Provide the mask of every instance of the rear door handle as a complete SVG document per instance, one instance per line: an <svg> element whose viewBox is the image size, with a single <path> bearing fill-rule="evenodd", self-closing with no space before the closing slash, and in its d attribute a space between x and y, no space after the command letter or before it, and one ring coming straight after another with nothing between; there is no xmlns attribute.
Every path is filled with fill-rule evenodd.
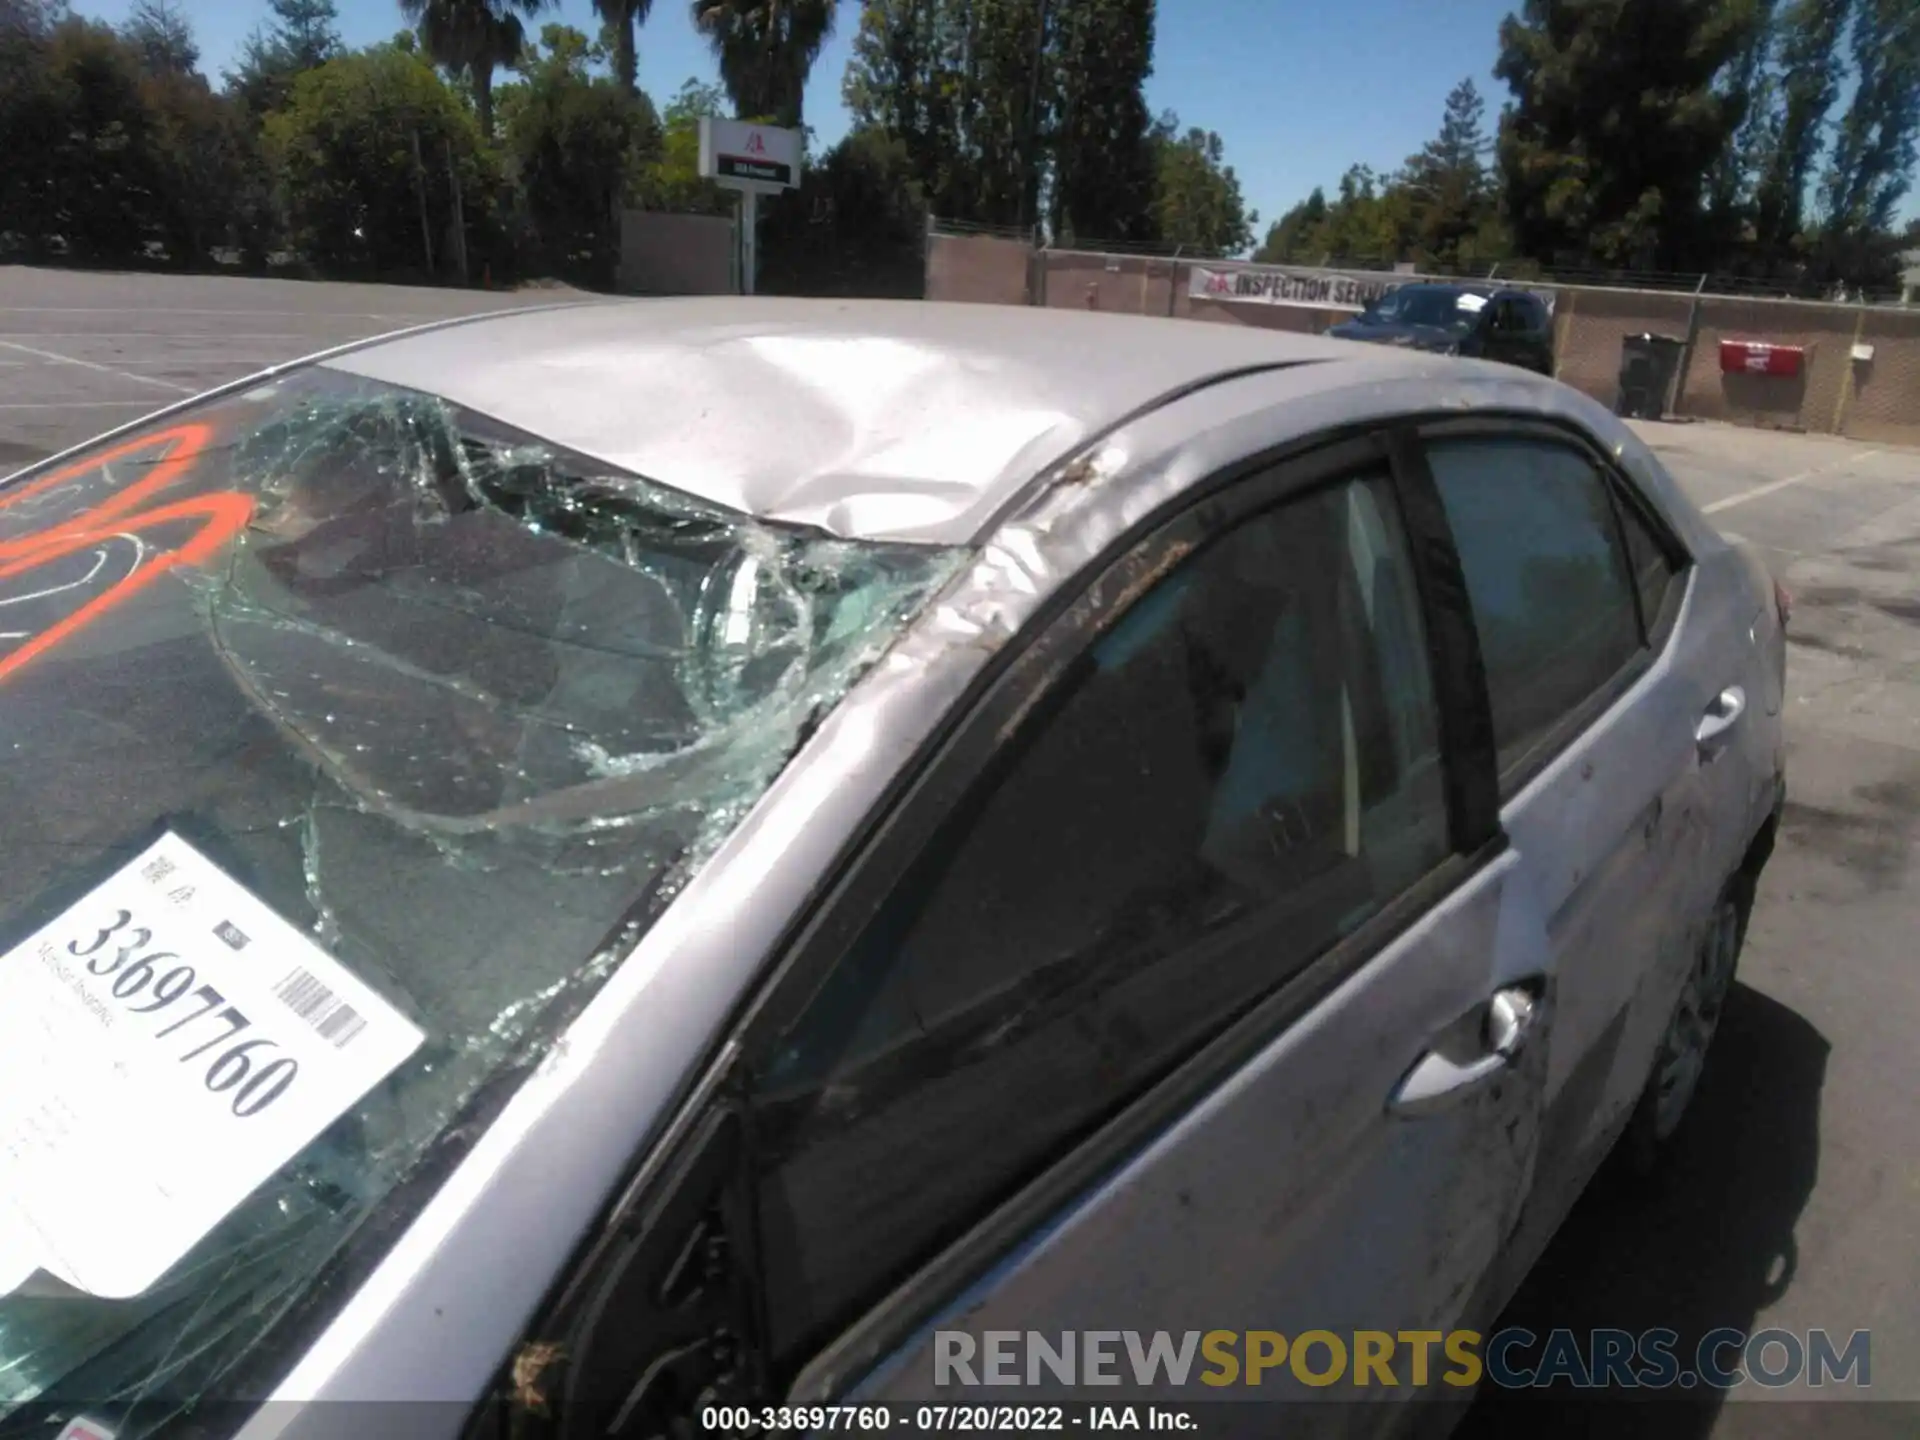
<svg viewBox="0 0 1920 1440"><path fill-rule="evenodd" d="M1430 1114L1463 1100L1508 1068L1524 1048L1539 1020L1540 1002L1527 986L1512 986L1494 993L1486 1007L1480 1029L1477 1051L1464 1056L1447 1052L1454 1047L1435 1046L1418 1060L1400 1082L1389 1101L1388 1110L1405 1117Z"/></svg>
<svg viewBox="0 0 1920 1440"><path fill-rule="evenodd" d="M1711 759L1723 746L1728 736L1744 714L1747 702L1743 689L1737 686L1730 686L1718 694L1706 708L1696 728L1696 742L1704 759Z"/></svg>

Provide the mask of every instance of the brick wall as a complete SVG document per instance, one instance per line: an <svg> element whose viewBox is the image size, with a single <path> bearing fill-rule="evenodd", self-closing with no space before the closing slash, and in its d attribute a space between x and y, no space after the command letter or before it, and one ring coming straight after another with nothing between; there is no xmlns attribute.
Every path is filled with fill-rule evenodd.
<svg viewBox="0 0 1920 1440"><path fill-rule="evenodd" d="M1707 295L1698 298L1698 330L1686 373L1675 390L1679 414L1740 424L1843 434L1884 443L1920 444L1920 311ZM935 234L928 244L927 298L987 301L1165 316L1315 333L1345 317L1344 312L1194 299L1188 293L1189 265L1173 258L1041 250L1014 239ZM1615 404L1622 338L1648 332L1686 339L1697 301L1689 293L1555 286L1558 378L1609 406ZM1793 378L1721 373L1719 354L1723 338L1806 347L1802 375ZM1874 347L1872 361L1854 361L1853 347L1860 342Z"/></svg>

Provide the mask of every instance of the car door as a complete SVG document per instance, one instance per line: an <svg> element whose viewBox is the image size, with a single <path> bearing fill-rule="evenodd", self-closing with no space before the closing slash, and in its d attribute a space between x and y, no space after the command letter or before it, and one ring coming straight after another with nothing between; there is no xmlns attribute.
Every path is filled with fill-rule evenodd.
<svg viewBox="0 0 1920 1440"><path fill-rule="evenodd" d="M1556 994L1549 1040L1538 1173L1525 1235L1508 1256L1518 1269L1555 1226L1626 1117L1651 1060L1651 1040L1668 1010L1702 918L1698 877L1709 868L1710 802L1694 739L1697 683L1662 650L1678 609L1680 586L1659 583L1653 562L1630 560L1621 482L1577 435L1541 428L1469 424L1433 429L1426 451L1460 556L1486 671L1501 779L1502 821L1519 860L1515 879L1545 918ZM1653 542L1649 517L1633 513L1637 546Z"/></svg>
<svg viewBox="0 0 1920 1440"><path fill-rule="evenodd" d="M1512 297L1502 295L1494 298L1488 303L1483 323L1484 331L1483 352L1486 358L1509 364L1527 364L1530 358L1526 352L1524 325Z"/></svg>
<svg viewBox="0 0 1920 1440"><path fill-rule="evenodd" d="M1527 337L1530 367L1549 377L1555 376L1557 367L1554 346L1553 316L1544 303L1534 296L1528 295L1518 299Z"/></svg>
<svg viewBox="0 0 1920 1440"><path fill-rule="evenodd" d="M1492 759L1471 631L1428 494L1408 495L1367 443L1262 473L1173 522L1114 563L976 713L800 947L791 993L756 1021L747 1091L770 1372L793 1377L790 1398L1007 1399L935 1370L944 1332L1166 1332L1188 1369L1131 1376L1127 1391L1208 1397L1193 1348L1204 1331L1440 1332L1468 1321L1517 1219L1531 1172L1551 1002L1543 987L1544 929L1520 896L1493 815ZM1344 1434L1392 1423L1397 1407L1318 1407L1299 1433ZM1319 1394L1284 1367L1255 1378L1242 1368L1233 1393L1252 1400ZM1208 1433L1264 1433L1271 1411L1238 1406ZM1428 1365L1401 1347L1392 1395L1409 1395ZM1071 1386L1050 1370L1022 1399Z"/></svg>

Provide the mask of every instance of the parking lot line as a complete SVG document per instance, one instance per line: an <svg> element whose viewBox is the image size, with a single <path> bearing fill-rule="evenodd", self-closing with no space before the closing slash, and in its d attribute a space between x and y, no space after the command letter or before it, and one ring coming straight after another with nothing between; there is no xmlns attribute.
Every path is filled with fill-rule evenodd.
<svg viewBox="0 0 1920 1440"><path fill-rule="evenodd" d="M4 338L14 343L32 341L41 343L75 339L92 340L161 339L171 341L193 340L296 341L311 341L311 335L297 332L233 332L222 329L205 331L80 331L8 332ZM0 361L0 364L25 363Z"/></svg>
<svg viewBox="0 0 1920 1440"><path fill-rule="evenodd" d="M86 369L135 383L168 390L183 395L199 394L197 389L87 361L14 343L6 340L0 340L0 348L10 349L48 361Z"/></svg>
<svg viewBox="0 0 1920 1440"><path fill-rule="evenodd" d="M338 310L309 311L218 308L168 308L137 306L140 315L259 316L325 321L335 319L364 319L385 320L414 318L411 312L399 315L380 312L354 312ZM128 306L92 307L40 307L0 306L0 315L83 315L98 314L127 315ZM440 318L436 312L419 317L425 319Z"/></svg>
<svg viewBox="0 0 1920 1440"><path fill-rule="evenodd" d="M135 400L63 401L12 403L0 403L0 411L23 411L74 410L100 408L152 408L157 403L151 399Z"/></svg>
<svg viewBox="0 0 1920 1440"><path fill-rule="evenodd" d="M1702 513L1710 515L1780 491L1813 478L1857 464L1880 454L1880 450L1867 450L1832 463L1740 492L1702 506Z"/></svg>

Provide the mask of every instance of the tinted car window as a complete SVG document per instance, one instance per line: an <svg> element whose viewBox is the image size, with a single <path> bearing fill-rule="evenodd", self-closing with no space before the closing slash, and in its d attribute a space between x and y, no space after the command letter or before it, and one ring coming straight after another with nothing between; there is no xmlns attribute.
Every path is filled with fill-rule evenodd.
<svg viewBox="0 0 1920 1440"><path fill-rule="evenodd" d="M1652 633L1660 617L1678 570L1657 539L1650 525L1634 505L1623 500L1619 506L1629 559L1640 598L1643 621L1648 631Z"/></svg>
<svg viewBox="0 0 1920 1440"><path fill-rule="evenodd" d="M1367 318L1398 325L1431 326L1465 329L1470 328L1487 301L1482 294L1453 287L1413 285L1400 287L1384 296L1368 314Z"/></svg>
<svg viewBox="0 0 1920 1440"><path fill-rule="evenodd" d="M1459 549L1484 658L1501 770L1525 757L1553 725L1616 675L1639 647L1641 638L1630 577L1605 480L1585 456L1549 441L1479 439L1437 443L1430 449L1431 464Z"/></svg>
<svg viewBox="0 0 1920 1440"><path fill-rule="evenodd" d="M775 1352L788 1353L848 1320L870 1301L1442 858L1447 837L1433 700L1402 538L1386 482L1367 480L1320 492L1248 522L1187 560L1108 631L896 887L798 1021L775 1043L756 1083L755 1116Z"/></svg>

